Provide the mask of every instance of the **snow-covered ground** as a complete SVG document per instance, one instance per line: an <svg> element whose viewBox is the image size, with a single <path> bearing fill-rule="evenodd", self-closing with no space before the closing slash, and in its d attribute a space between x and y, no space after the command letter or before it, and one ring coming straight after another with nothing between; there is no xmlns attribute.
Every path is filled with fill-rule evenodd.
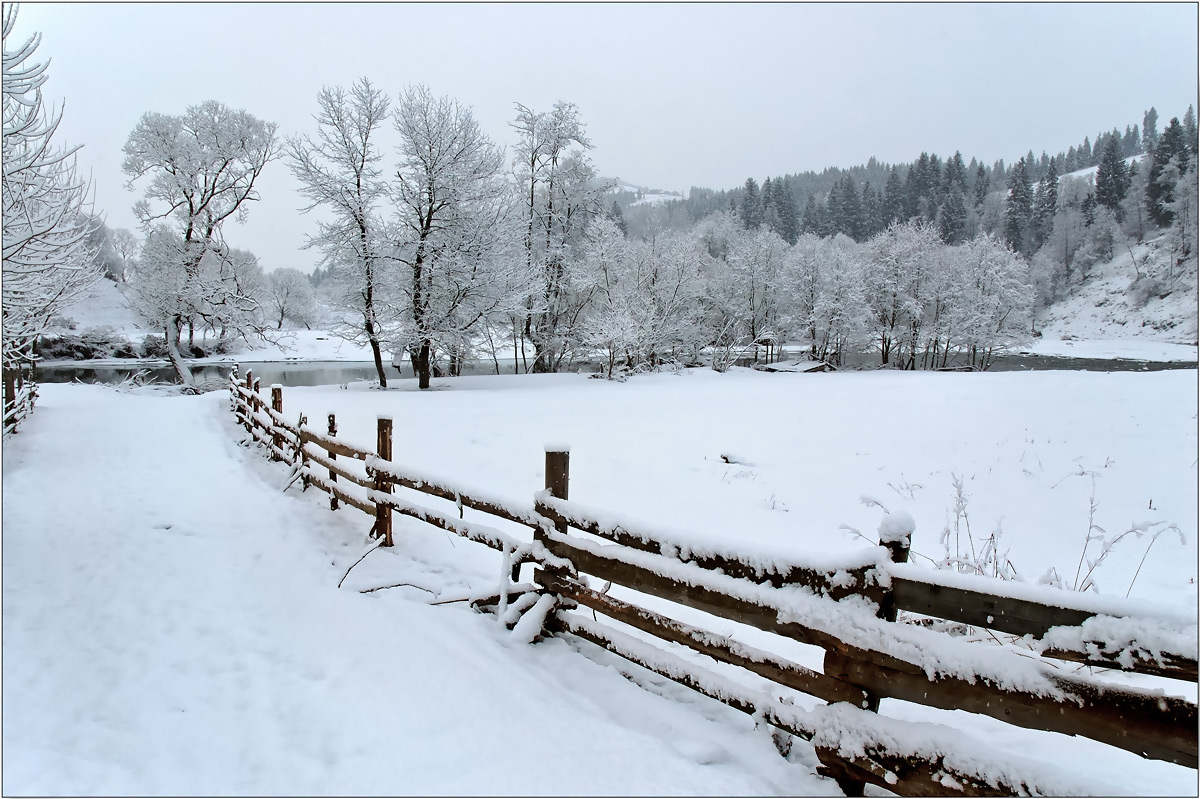
<svg viewBox="0 0 1200 799"><path fill-rule="evenodd" d="M1161 238L1127 248L1119 247L1112 260L1095 264L1069 297L1037 313L1036 326L1041 335L1027 350L1038 354L1095 357L1144 358L1156 360L1197 360L1198 296L1194 278L1177 286L1165 297L1152 296L1144 305L1139 305L1130 289L1140 270L1145 273L1148 259L1151 263L1170 257Z"/></svg>
<svg viewBox="0 0 1200 799"><path fill-rule="evenodd" d="M430 607L431 594L410 587L359 594L358 590L408 581L448 598L486 592L500 580L497 554L406 519L397 519L397 548L371 553L338 590L337 581L363 551L369 521L355 510L329 513L323 494L279 491L287 470L242 447L224 393L192 397L77 385L48 385L27 427L4 443L4 794L835 794L837 786L814 775L812 750L799 743L787 761L747 717L654 678L646 690L623 680L595 648L562 640L518 646L494 618L472 613L462 603ZM1146 554L1130 595L1194 615L1197 602L1197 384L1192 371L1148 373L1014 372L999 374L844 373L774 374L696 370L613 383L569 375L435 379L433 391L418 392L410 379L385 392L362 385L285 389L284 414L338 415L339 435L369 449L379 413L394 417L396 462L526 504L543 484L544 443L571 444L571 497L684 538L748 551L842 554L865 546L843 524L874 538L883 511L859 501L865 495L916 520L915 563L942 556L941 531L953 518L955 475L963 481L971 530L978 541L996 531L1021 577L1033 583L1052 566L1070 582L1091 522L1113 535L1147 520L1175 523L1183 534L1120 541L1094 573L1103 592L1123 596ZM1024 731L966 713L947 713L884 700L884 715L947 724L1010 755L1029 758L1086 788L1119 794L1195 795L1197 773L1076 738ZM1151 680L1144 683L1196 701L1195 685Z"/></svg>

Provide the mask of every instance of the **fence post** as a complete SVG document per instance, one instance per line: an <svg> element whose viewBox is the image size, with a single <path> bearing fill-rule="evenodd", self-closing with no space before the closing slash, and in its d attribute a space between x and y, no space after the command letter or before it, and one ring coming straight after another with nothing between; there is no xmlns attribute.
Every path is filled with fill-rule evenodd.
<svg viewBox="0 0 1200 799"><path fill-rule="evenodd" d="M912 519L905 514L894 516L888 514L880 527L880 545L886 548L892 563L907 563L911 547ZM819 771L833 778L847 796L862 796L866 783L854 778L837 757L818 749L818 758L822 765ZM848 678L850 660L841 655L826 649L822 671L827 675L846 682L852 682ZM896 622L897 611L892 590L888 588L883 592L877 616L889 622ZM879 712L880 698L864 688L867 697L863 707L870 712Z"/></svg>
<svg viewBox="0 0 1200 799"><path fill-rule="evenodd" d="M553 498L568 499L569 487L569 447L565 445L552 445L548 444L545 448L545 488ZM546 544L544 531L539 528L534 529L534 540ZM567 526L565 522L555 522L555 529L562 534L566 534ZM514 581L518 573L514 568Z"/></svg>
<svg viewBox="0 0 1200 799"><path fill-rule="evenodd" d="M273 449L271 456L271 460L282 460L278 452L282 451L282 437L277 431L277 423L272 416L271 429L271 438ZM282 385L278 384L271 385L271 407L273 411L282 414L283 407L282 392Z"/></svg>
<svg viewBox="0 0 1200 799"><path fill-rule="evenodd" d="M380 460L390 461L392 457L392 419L387 416L380 415L377 420L377 454ZM386 505L376 502L376 523L374 533L376 538L383 538L383 547L393 547L391 508ZM374 479L374 489L379 492L391 494L391 483L384 474L377 470Z"/></svg>
<svg viewBox="0 0 1200 799"><path fill-rule="evenodd" d="M300 413L298 420L297 428L296 457L298 458L302 484L302 491L306 491L309 486L309 482L307 474L307 459L304 447L304 441L300 434L308 421L306 415Z"/></svg>
<svg viewBox="0 0 1200 799"><path fill-rule="evenodd" d="M336 437L337 431L337 427L334 413L328 413L328 435L331 437ZM330 497L330 509L335 511L339 508L337 496L331 492ZM337 474L330 469L329 476L331 484L336 484L337 480ZM331 451L326 452L330 460L333 461L338 457Z"/></svg>
<svg viewBox="0 0 1200 799"><path fill-rule="evenodd" d="M15 379L12 370L5 368L3 372L4 402L4 415L6 416L15 408Z"/></svg>

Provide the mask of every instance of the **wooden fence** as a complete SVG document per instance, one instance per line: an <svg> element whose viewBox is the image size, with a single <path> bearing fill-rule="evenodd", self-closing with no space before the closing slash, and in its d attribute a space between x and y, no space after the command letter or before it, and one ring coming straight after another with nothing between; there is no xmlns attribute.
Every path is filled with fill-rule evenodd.
<svg viewBox="0 0 1200 799"><path fill-rule="evenodd" d="M393 511L502 551L516 583L523 562L534 563L533 584L500 586L496 595L473 604L532 613L546 634L573 634L813 744L824 772L852 795L869 783L902 795L1002 795L1074 792L1060 773L995 752L950 727L911 724L877 715L882 698L980 714L1020 727L1085 737L1153 759L1197 768L1197 704L1061 668L1063 661L1196 683L1195 631L1187 622L1135 602L1007 583L923 569L907 564L908 541L884 543L834 568L692 547L667 535L613 522L569 499L569 452L547 448L545 488L528 508L401 470L391 461L391 419L380 416L374 453L337 438L336 418L329 414L325 432L313 430L302 413L294 423L284 419L281 387L272 385L269 403L250 373L240 382L236 370L231 380L232 404L240 424L275 459L293 464L293 478L328 493L332 510L345 503L373 518L372 536L391 546ZM637 604L639 597L669 602L694 621L705 613L824 650L821 671ZM1000 646L953 636L927 625L896 622L899 611L1022 639ZM671 646L661 647L621 630L624 625L726 664L715 672ZM454 502L459 517L405 500L398 488ZM464 507L523 527L526 538L462 517ZM829 703L805 711L777 698L780 685ZM730 668L765 679L775 688L749 688L746 678L732 679ZM606 584L601 591L590 586L588 575ZM1115 641L1112 629L1135 632Z"/></svg>
<svg viewBox="0 0 1200 799"><path fill-rule="evenodd" d="M3 379L3 432L5 436L16 432L20 424L32 411L37 398L37 385L31 380L26 378L23 372L11 370L4 370Z"/></svg>

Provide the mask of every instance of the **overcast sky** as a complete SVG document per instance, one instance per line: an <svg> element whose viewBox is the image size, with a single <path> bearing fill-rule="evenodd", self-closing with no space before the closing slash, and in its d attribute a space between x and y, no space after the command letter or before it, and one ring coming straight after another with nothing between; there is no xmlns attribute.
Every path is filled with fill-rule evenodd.
<svg viewBox="0 0 1200 799"><path fill-rule="evenodd" d="M14 38L43 32L39 57L52 59L46 98L66 105L60 141L84 146L79 163L94 179L96 205L112 227L137 228L130 208L139 195L124 188L121 147L143 112L182 114L187 106L212 98L278 124L281 137L314 130L315 93L324 85L347 85L364 75L394 98L405 85L418 82L471 106L486 132L508 147L516 101L540 111L563 99L577 104L594 143L593 160L601 175L684 193L692 186L728 188L768 176L863 163L872 155L886 162L911 161L923 151L1014 161L1030 149L1055 153L1107 129L1141 123L1144 110L1155 106L1162 125L1197 101L1197 6L1193 4L549 4L22 4ZM296 212L302 203L285 161L269 164L247 224L226 226L227 241L256 253L266 270L290 265L310 272L317 255L301 248L313 220Z"/></svg>

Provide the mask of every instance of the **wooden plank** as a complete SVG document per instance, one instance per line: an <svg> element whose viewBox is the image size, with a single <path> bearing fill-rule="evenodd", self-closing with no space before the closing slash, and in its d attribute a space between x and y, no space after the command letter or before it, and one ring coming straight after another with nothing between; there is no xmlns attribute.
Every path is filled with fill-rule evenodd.
<svg viewBox="0 0 1200 799"><path fill-rule="evenodd" d="M781 571L730 555L703 555L691 553L685 557L681 555L672 556L677 560L709 570L720 570L730 576L776 587L787 585L798 585L807 587L818 593L839 599L856 593L878 603L884 591L867 579L866 574L871 566L842 571L844 576L835 583L833 578L837 570L823 571L796 565L787 566ZM678 549L676 545L646 538L617 527L604 527L595 520L580 518L577 514L569 520L547 504L535 500L535 511L559 524L567 524L595 536L632 548L658 555Z"/></svg>
<svg viewBox="0 0 1200 799"><path fill-rule="evenodd" d="M475 498L459 490L415 478L398 475L394 470L390 472L395 485L458 503L469 508L510 521L530 527L534 526L533 520L510 511L504 506ZM375 471L368 468L368 473Z"/></svg>
<svg viewBox="0 0 1200 799"><path fill-rule="evenodd" d="M352 496L344 492L331 483L326 481L315 475L309 473L309 479L312 484L332 495L336 497L343 502L360 510L374 518L376 510L373 504Z"/></svg>
<svg viewBox="0 0 1200 799"><path fill-rule="evenodd" d="M934 584L903 577L892 576L892 588L897 608L912 612L1022 636L1027 634L1039 639L1053 626L1079 626L1096 614L1089 611L1051 605L1029 600L996 596L973 590ZM1193 681L1197 680L1197 660L1173 654L1165 656L1163 664L1135 657L1132 666L1125 666L1109 658L1072 650L1050 649L1041 654L1049 657L1111 668Z"/></svg>
<svg viewBox="0 0 1200 799"><path fill-rule="evenodd" d="M1102 688L1073 678L1048 673L1051 684L1067 696L1062 700L1004 689L977 679L974 683L958 677L939 676L931 681L919 667L881 654L846 646L843 652L830 652L825 661L828 675L863 687L877 696L904 700L948 710L961 710L991 717L1016 726L1090 738L1150 758L1197 768L1197 705L1181 699L1137 693L1116 688Z"/></svg>
<svg viewBox="0 0 1200 799"><path fill-rule="evenodd" d="M733 640L669 618L594 591L573 580L556 576L544 570L536 570L534 581L556 593L663 639L684 645L700 653L743 668L786 686L831 702L845 701L859 707L867 699L864 691L841 681Z"/></svg>
<svg viewBox="0 0 1200 799"><path fill-rule="evenodd" d="M932 762L890 753L877 745L868 747L869 756L843 760L838 753L825 749L827 759L853 764L858 778L902 796L1010 796L1048 793L1026 783L1015 785L1004 783L994 786L957 771L944 763L944 756ZM567 632L590 641L648 670L740 711L763 719L766 723L805 740L811 740L817 731L783 718L769 706L758 706L752 698L735 694L728 690L717 690L695 677L685 668L666 669L646 661L611 638L596 632L593 624L586 628L573 621L568 613L560 611L547 618L547 626L554 631ZM897 778L888 779L889 772ZM944 780L943 775L953 779Z"/></svg>
<svg viewBox="0 0 1200 799"><path fill-rule="evenodd" d="M1164 654L1162 663L1145 659L1137 655L1132 655L1132 665L1128 666L1106 657L1073 650L1047 649L1040 653L1042 656L1117 670L1153 675L1192 682L1197 682L1198 676L1197 660L1181 658L1174 655Z"/></svg>
<svg viewBox="0 0 1200 799"><path fill-rule="evenodd" d="M374 453L368 453L327 437L316 434L309 430L305 429L300 431L300 438L307 443L311 442L328 451L338 455L363 460L373 457Z"/></svg>
<svg viewBox="0 0 1200 799"><path fill-rule="evenodd" d="M499 551L503 548L503 544L495 540L491 536L473 531L471 524L460 520L450 518L436 511L423 508L414 508L395 498L385 497L380 503L403 515L425 522L431 525L484 545Z"/></svg>
<svg viewBox="0 0 1200 799"><path fill-rule="evenodd" d="M578 570L623 586L830 650L849 661L841 673L828 675L862 687L879 696L895 698L947 709L960 709L987 715L1017 726L1088 737L1147 757L1197 767L1197 706L1187 701L1108 686L1101 691L1092 683L1044 670L1052 685L1066 695L1063 701L1007 689L977 679L975 683L948 677L928 678L920 666L889 655L859 648L831 634L793 622L779 622L778 611L702 586L681 582L603 554L592 553L555 537L543 541L552 554L572 561Z"/></svg>
<svg viewBox="0 0 1200 799"><path fill-rule="evenodd" d="M350 482L369 489L374 487L373 481L368 477L352 473L342 466L306 446L304 453L307 458L336 475Z"/></svg>

